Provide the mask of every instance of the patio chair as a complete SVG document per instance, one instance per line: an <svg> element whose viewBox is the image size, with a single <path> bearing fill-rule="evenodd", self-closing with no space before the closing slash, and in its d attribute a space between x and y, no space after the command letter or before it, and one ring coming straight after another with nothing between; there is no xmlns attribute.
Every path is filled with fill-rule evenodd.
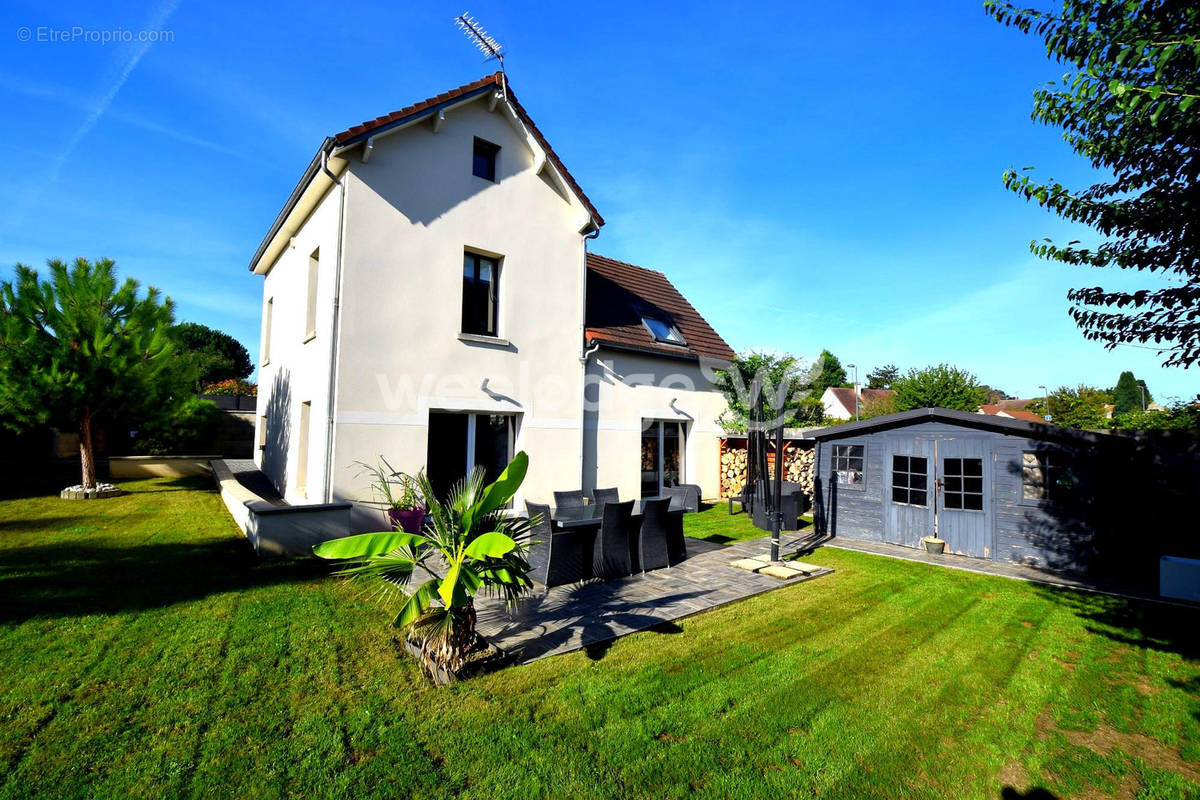
<svg viewBox="0 0 1200 800"><path fill-rule="evenodd" d="M592 498L593 504L599 506L609 502L619 502L619 495L617 487L609 489L592 489Z"/></svg>
<svg viewBox="0 0 1200 800"><path fill-rule="evenodd" d="M669 513L669 507L672 501L666 498L657 500L648 500L644 503L642 523L639 539L639 566L642 571L649 571L671 566L668 548L668 531L672 514Z"/></svg>
<svg viewBox="0 0 1200 800"><path fill-rule="evenodd" d="M737 501L741 506L742 512L753 512L754 493L750 485L745 485L738 494L733 494L728 497L728 515L734 515L733 504Z"/></svg>
<svg viewBox="0 0 1200 800"><path fill-rule="evenodd" d="M531 532L531 537L540 543L536 546L537 555L534 579L549 587L578 582L590 576L589 564L585 564L587 544L590 538L575 531L553 531L550 506L527 502L527 510L531 519L536 515L540 515L541 519Z"/></svg>
<svg viewBox="0 0 1200 800"><path fill-rule="evenodd" d="M795 531L799 529L798 516L808 507L807 497L797 483L783 482L781 489L780 509L782 513L780 530L785 531ZM763 530L770 530L770 522L766 515L765 503L755 503L752 510L754 525ZM773 491L773 486L769 484L765 487L760 484L758 488L758 494L761 498L765 493Z"/></svg>
<svg viewBox="0 0 1200 800"><path fill-rule="evenodd" d="M584 506L584 493L581 491L565 491L561 492L557 491L553 491L556 509L573 508L580 508Z"/></svg>
<svg viewBox="0 0 1200 800"><path fill-rule="evenodd" d="M633 561L631 551L631 518L634 501L613 503L609 502L602 507L601 524L593 551L593 571L596 576L606 579L627 576L633 573Z"/></svg>
<svg viewBox="0 0 1200 800"><path fill-rule="evenodd" d="M676 486L664 488L664 496L671 500L671 508L681 508L688 512L698 512L700 508L700 497L701 491L699 486L695 484L681 484Z"/></svg>

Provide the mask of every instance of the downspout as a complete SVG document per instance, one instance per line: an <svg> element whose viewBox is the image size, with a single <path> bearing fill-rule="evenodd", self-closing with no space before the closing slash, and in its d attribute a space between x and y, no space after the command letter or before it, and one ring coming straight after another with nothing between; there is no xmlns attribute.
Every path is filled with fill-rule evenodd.
<svg viewBox="0 0 1200 800"><path fill-rule="evenodd" d="M328 382L326 449L324 471L324 503L332 502L332 474L334 450L335 418L335 404L336 398L338 342L340 327L340 296L341 292L345 211L345 184L330 171L327 167L329 148L322 151L321 169L339 188L339 202L338 235L335 264L333 311L330 339L329 373Z"/></svg>
<svg viewBox="0 0 1200 800"><path fill-rule="evenodd" d="M586 296L587 274L587 241L596 239L600 232L599 228L584 236L584 259L580 292L580 302L581 354L580 358L581 370L580 426L580 445L578 471L580 478L579 486L582 490L584 483L586 438L587 372L587 363L591 355L599 349L598 343L588 348L586 334Z"/></svg>

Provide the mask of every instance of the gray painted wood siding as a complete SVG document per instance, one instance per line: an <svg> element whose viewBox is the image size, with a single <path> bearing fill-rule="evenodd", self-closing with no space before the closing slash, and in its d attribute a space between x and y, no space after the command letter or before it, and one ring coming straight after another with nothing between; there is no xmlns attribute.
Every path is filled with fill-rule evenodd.
<svg viewBox="0 0 1200 800"><path fill-rule="evenodd" d="M925 454L928 443L938 443L937 475L941 476L945 458L981 458L984 472L984 511L976 512L942 510L939 520L951 549L967 555L1039 565L1055 569L1085 569L1090 563L1095 535L1093 527L1103 495L1096 492L1104 483L1095 473L1101 463L1088 447L1054 443L999 432L975 430L943 422L917 422L903 427L827 439L819 443L817 465L818 529L843 537L918 546L922 509L891 503L891 455L895 453ZM1055 503L1022 497L1022 455L1026 452L1052 455L1072 464L1077 481L1075 502ZM864 488L860 490L832 483L832 451L834 444L860 444L864 446ZM931 458L929 483L932 504L934 465ZM932 529L932 505L926 512Z"/></svg>

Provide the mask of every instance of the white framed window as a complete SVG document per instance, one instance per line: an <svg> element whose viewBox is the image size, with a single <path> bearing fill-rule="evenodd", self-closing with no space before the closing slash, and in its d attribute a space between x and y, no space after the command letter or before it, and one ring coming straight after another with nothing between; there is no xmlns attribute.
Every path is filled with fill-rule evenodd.
<svg viewBox="0 0 1200 800"><path fill-rule="evenodd" d="M260 450L265 449L267 441L268 425L268 417L262 414L259 418L258 440L257 445Z"/></svg>
<svg viewBox="0 0 1200 800"><path fill-rule="evenodd" d="M495 481L514 456L518 415L430 410L429 415L426 473L436 493L443 497L476 467L483 467L485 484Z"/></svg>
<svg viewBox="0 0 1200 800"><path fill-rule="evenodd" d="M499 283L501 264L499 259L465 250L464 255L461 333L474 335L496 337L499 329Z"/></svg>
<svg viewBox="0 0 1200 800"><path fill-rule="evenodd" d="M928 470L928 462L927 457L903 455L892 455L892 502L900 504L919 506L927 506Z"/></svg>
<svg viewBox="0 0 1200 800"><path fill-rule="evenodd" d="M319 248L310 255L308 264L306 308L304 338L305 342L312 340L316 335L317 298L320 253Z"/></svg>
<svg viewBox="0 0 1200 800"><path fill-rule="evenodd" d="M300 407L297 455L297 478L296 482L297 490L302 496L307 497L307 477L309 457L309 442L311 407L311 401L306 401L301 403Z"/></svg>
<svg viewBox="0 0 1200 800"><path fill-rule="evenodd" d="M268 298L265 309L264 316L264 328L262 346L261 361L262 365L268 365L270 358L273 312L273 298Z"/></svg>
<svg viewBox="0 0 1200 800"><path fill-rule="evenodd" d="M832 469L837 478L840 485L856 488L863 488L865 476L864 467L864 445L832 445Z"/></svg>

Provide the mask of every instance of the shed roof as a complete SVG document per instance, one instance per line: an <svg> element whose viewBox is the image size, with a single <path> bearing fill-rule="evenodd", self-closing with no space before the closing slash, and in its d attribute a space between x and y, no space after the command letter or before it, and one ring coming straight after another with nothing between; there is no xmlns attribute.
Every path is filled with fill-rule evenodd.
<svg viewBox="0 0 1200 800"><path fill-rule="evenodd" d="M937 408L923 408L910 410L845 424L808 431L806 435L810 438L821 440L842 438L936 421L967 428L991 431L1034 439L1069 441L1093 443L1115 440L1107 434L1061 427L1042 422L1033 422L990 415Z"/></svg>

